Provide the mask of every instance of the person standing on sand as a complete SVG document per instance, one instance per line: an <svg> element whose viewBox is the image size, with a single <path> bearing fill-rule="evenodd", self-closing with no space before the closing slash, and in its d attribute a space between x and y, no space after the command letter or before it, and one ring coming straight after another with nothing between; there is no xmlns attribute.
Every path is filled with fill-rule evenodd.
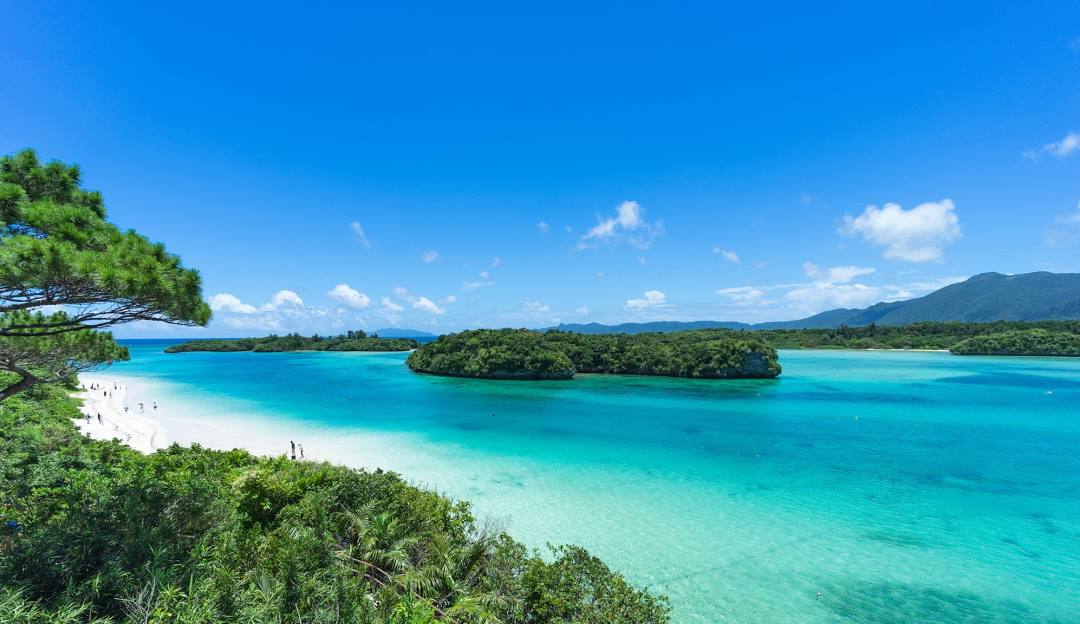
<svg viewBox="0 0 1080 624"><path fill-rule="evenodd" d="M298 447L299 449L300 459L304 459L304 452L302 444L299 444Z"/></svg>
<svg viewBox="0 0 1080 624"><path fill-rule="evenodd" d="M291 454L291 459L294 460L296 459L296 445L294 441L290 440Z"/></svg>
<svg viewBox="0 0 1080 624"><path fill-rule="evenodd" d="M99 423L99 424L103 424L103 420L101 415L99 411L97 414L97 419Z"/></svg>

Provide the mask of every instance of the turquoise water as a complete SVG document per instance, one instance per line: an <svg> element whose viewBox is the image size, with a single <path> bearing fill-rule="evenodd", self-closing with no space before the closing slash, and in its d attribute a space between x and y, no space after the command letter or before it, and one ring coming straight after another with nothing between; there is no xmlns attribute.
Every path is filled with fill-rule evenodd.
<svg viewBox="0 0 1080 624"><path fill-rule="evenodd" d="M414 375L404 367L402 354L161 354L161 344L137 344L131 361L114 367L104 375L138 377L147 396L162 403L161 421L175 440L221 446L231 425L254 444L284 449L292 437L304 442L308 455L397 470L415 482L473 502L477 511L529 545L578 542L638 583L670 596L676 622L1076 622L1080 611L1080 359L964 358L939 353L782 351L783 374L777 381L707 381L589 376L566 382L489 382ZM204 421L186 420L196 411Z"/></svg>

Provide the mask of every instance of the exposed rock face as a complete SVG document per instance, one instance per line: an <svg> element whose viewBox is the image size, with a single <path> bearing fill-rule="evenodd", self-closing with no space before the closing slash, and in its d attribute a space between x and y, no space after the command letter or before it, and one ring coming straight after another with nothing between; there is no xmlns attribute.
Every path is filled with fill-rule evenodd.
<svg viewBox="0 0 1080 624"><path fill-rule="evenodd" d="M773 378L779 375L781 371L781 367L775 357L775 353L772 358L767 354L760 351L749 351L743 354L741 371L738 377L761 378Z"/></svg>

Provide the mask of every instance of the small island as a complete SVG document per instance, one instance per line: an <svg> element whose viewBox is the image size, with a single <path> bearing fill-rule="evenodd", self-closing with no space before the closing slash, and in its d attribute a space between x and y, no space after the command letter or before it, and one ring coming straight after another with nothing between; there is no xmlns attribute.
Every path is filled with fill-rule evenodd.
<svg viewBox="0 0 1080 624"><path fill-rule="evenodd" d="M411 338L382 338L375 334L369 335L362 330L348 332L342 335L327 337L316 335L307 337L296 334L281 336L274 335L259 338L220 339L194 340L169 346L164 351L168 353L197 352L283 352L306 351L357 351L396 352L407 351L417 348L420 343Z"/></svg>
<svg viewBox="0 0 1080 624"><path fill-rule="evenodd" d="M1035 356L1080 356L1080 334L1040 329L1028 329L1003 332L969 338L957 343L950 348L950 352L957 355L1012 355Z"/></svg>
<svg viewBox="0 0 1080 624"><path fill-rule="evenodd" d="M717 379L753 378L773 378L780 374L781 370L776 351L759 339L730 332L694 331L660 333L588 335L554 330L541 332L524 329L503 329L499 330L470 330L444 336L415 350L406 361L414 372L448 376L514 380L564 380L573 378L576 373L591 373Z"/></svg>
<svg viewBox="0 0 1080 624"><path fill-rule="evenodd" d="M948 350L957 355L993 354L1002 355L1040 355L1073 356L1080 355L1075 345L1080 341L1080 321L1072 320L1071 321L997 321L981 323L924 321L903 325L888 325L844 326L829 328L742 330L710 330L715 331L728 331L736 335L753 335L779 349L867 349Z"/></svg>

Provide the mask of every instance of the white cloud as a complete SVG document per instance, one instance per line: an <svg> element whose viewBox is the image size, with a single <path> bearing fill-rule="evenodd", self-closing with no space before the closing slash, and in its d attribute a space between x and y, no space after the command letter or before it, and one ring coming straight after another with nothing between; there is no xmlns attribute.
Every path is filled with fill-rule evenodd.
<svg viewBox="0 0 1080 624"><path fill-rule="evenodd" d="M761 289L753 287L735 287L733 288L725 288L718 291L718 293L728 296L736 305L745 306L768 305L775 302L766 299L766 292Z"/></svg>
<svg viewBox="0 0 1080 624"><path fill-rule="evenodd" d="M467 291L476 289L480 288L489 287L495 285L495 281L484 280L486 281L479 281L463 282L462 289Z"/></svg>
<svg viewBox="0 0 1080 624"><path fill-rule="evenodd" d="M895 293L898 289L891 290L859 283L851 284L841 284L825 281L821 281L799 288L794 288L786 293L785 298L796 309L809 314L832 308L854 308L863 307L889 298L889 293Z"/></svg>
<svg viewBox="0 0 1080 624"><path fill-rule="evenodd" d="M1047 154L1057 158L1065 158L1080 150L1080 134L1073 132L1068 132L1062 140L1046 144L1037 150L1028 150L1023 153L1024 158L1031 160L1037 160Z"/></svg>
<svg viewBox="0 0 1080 624"><path fill-rule="evenodd" d="M523 305L524 311L533 313L544 312L549 312L549 307L548 305L538 301L526 301Z"/></svg>
<svg viewBox="0 0 1080 624"><path fill-rule="evenodd" d="M586 316L591 312L588 306L583 305L574 310L574 314L578 316Z"/></svg>
<svg viewBox="0 0 1080 624"><path fill-rule="evenodd" d="M869 205L859 217L845 216L841 233L848 235L859 235L873 245L885 247L885 258L914 262L924 262L938 260L943 256L943 245L960 237L961 231L954 204L949 198L938 202L927 202L907 211L895 203L888 203L881 207Z"/></svg>
<svg viewBox="0 0 1080 624"><path fill-rule="evenodd" d="M451 304L456 303L457 299L456 295L451 294L446 297L443 301L446 304Z"/></svg>
<svg viewBox="0 0 1080 624"><path fill-rule="evenodd" d="M644 293L644 298L630 299L625 302L628 309L637 310L653 307L666 305L666 295L662 291L654 290L649 290Z"/></svg>
<svg viewBox="0 0 1080 624"><path fill-rule="evenodd" d="M1044 244L1049 247L1065 247L1070 246L1080 239L1080 231L1077 226L1080 226L1080 204L1078 207L1077 212L1059 216L1054 219L1055 223L1065 226L1044 230L1042 238Z"/></svg>
<svg viewBox="0 0 1080 624"><path fill-rule="evenodd" d="M814 263L810 261L805 261L802 265L803 273L808 277L815 277L819 276L821 272L819 267Z"/></svg>
<svg viewBox="0 0 1080 624"><path fill-rule="evenodd" d="M411 303L414 309L437 315L441 315L444 314L445 310L441 308L432 301L426 297L421 296Z"/></svg>
<svg viewBox="0 0 1080 624"><path fill-rule="evenodd" d="M741 264L741 260L735 251L719 248L721 247L717 246L713 248L714 253L720 255L730 262L734 264Z"/></svg>
<svg viewBox="0 0 1080 624"><path fill-rule="evenodd" d="M223 324L229 328L237 330L254 331L273 332L280 331L282 327L280 320L273 316L263 315L261 316L239 316L227 317L222 320Z"/></svg>
<svg viewBox="0 0 1080 624"><path fill-rule="evenodd" d="M577 246L579 250L586 249L596 243L608 243L613 244L624 243L634 247L645 249L649 247L655 238L663 233L663 224L659 221L651 223L645 220L644 216L645 210L635 201L625 201L616 208L615 215L607 218L598 218L598 223L587 231L580 239Z"/></svg>
<svg viewBox="0 0 1080 624"><path fill-rule="evenodd" d="M354 234L364 247L368 248L372 247L363 227L359 222L353 221L351 224L351 228Z"/></svg>
<svg viewBox="0 0 1080 624"><path fill-rule="evenodd" d="M487 280L489 277L489 273L486 271L480 271L479 275L482 279Z"/></svg>
<svg viewBox="0 0 1080 624"><path fill-rule="evenodd" d="M1058 216L1055 220L1055 222L1063 224L1080 224L1080 204L1078 204L1077 210L1073 213L1065 215Z"/></svg>
<svg viewBox="0 0 1080 624"><path fill-rule="evenodd" d="M543 221L539 221L536 226L538 231L541 235L546 235L550 229L550 225Z"/></svg>
<svg viewBox="0 0 1080 624"><path fill-rule="evenodd" d="M279 291L272 297L271 304L273 308L277 308L288 305L289 306L304 307L304 302L296 292L284 289Z"/></svg>
<svg viewBox="0 0 1080 624"><path fill-rule="evenodd" d="M828 271L828 276L827 281L837 283L846 283L857 277L870 274L875 272L876 268L852 266L845 266L831 267Z"/></svg>
<svg viewBox="0 0 1080 624"><path fill-rule="evenodd" d="M404 307L394 302L388 297L382 297L381 302L382 309L386 312L395 313L399 313L403 311Z"/></svg>
<svg viewBox="0 0 1080 624"><path fill-rule="evenodd" d="M393 289L394 294L400 299L409 302L414 309L437 315L442 315L445 311L429 298L422 296L417 296L412 294L405 288L398 286Z"/></svg>
<svg viewBox="0 0 1080 624"><path fill-rule="evenodd" d="M491 267L493 268L497 268L501 266L502 262L502 258L498 256L494 257L491 263Z"/></svg>
<svg viewBox="0 0 1080 624"><path fill-rule="evenodd" d="M435 250L428 250L422 254L421 258L424 263L433 263L439 261L441 258L440 254Z"/></svg>
<svg viewBox="0 0 1080 624"><path fill-rule="evenodd" d="M208 304L214 312L230 312L244 314L252 314L257 311L255 307L249 304L245 304L237 297L229 293L219 293L212 296L208 299Z"/></svg>
<svg viewBox="0 0 1080 624"><path fill-rule="evenodd" d="M346 284L338 284L326 294L332 299L350 307L356 309L365 309L370 305L371 301L367 295L352 288Z"/></svg>

